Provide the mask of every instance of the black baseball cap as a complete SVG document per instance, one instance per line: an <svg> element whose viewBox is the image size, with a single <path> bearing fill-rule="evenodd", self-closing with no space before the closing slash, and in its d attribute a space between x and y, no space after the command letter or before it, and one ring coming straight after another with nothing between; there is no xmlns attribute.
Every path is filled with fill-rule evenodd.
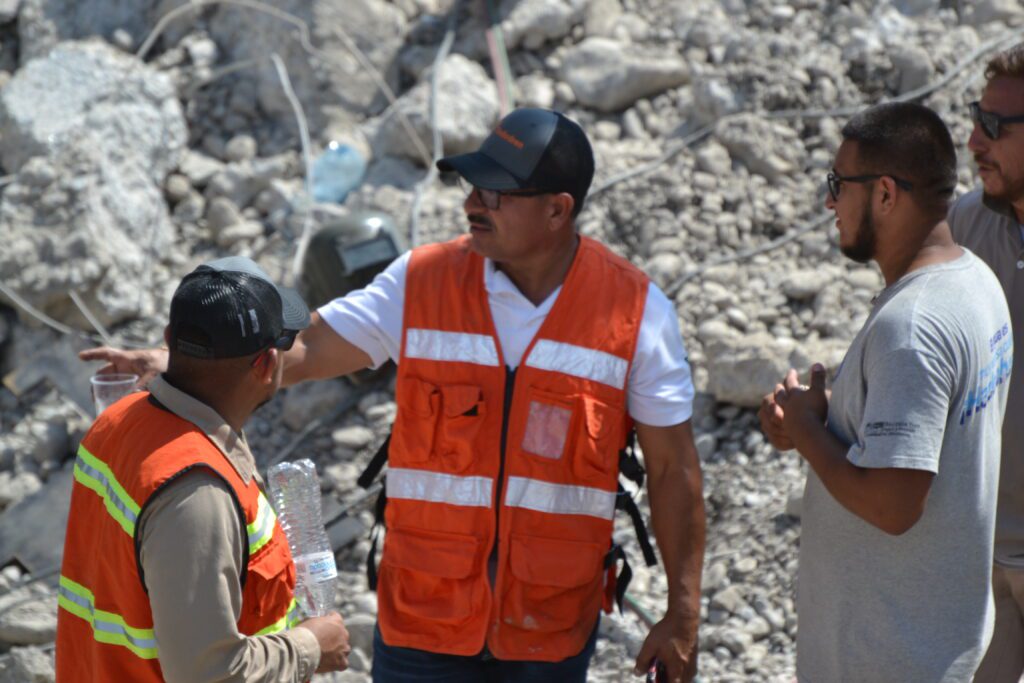
<svg viewBox="0 0 1024 683"><path fill-rule="evenodd" d="M286 349L290 347L297 332L310 326L310 313L302 297L294 290L276 285L256 263L246 257L227 257L208 262L198 267L184 278L173 295L170 310L170 348L189 356L210 359L245 357L271 347Z"/></svg>
<svg viewBox="0 0 1024 683"><path fill-rule="evenodd" d="M541 190L558 193L565 192L574 197L574 215L579 213L594 175L594 155L589 141L579 125L559 112L536 108L521 108L513 111L503 118L477 151L443 158L436 163L441 172L455 171L477 188L500 191L521 190Z"/></svg>

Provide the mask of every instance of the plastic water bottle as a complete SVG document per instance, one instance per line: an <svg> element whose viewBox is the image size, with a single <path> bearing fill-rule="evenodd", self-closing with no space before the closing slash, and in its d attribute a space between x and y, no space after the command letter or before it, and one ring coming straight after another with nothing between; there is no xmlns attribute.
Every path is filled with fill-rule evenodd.
<svg viewBox="0 0 1024 683"><path fill-rule="evenodd" d="M326 534L321 512L321 498L319 480L314 463L307 458L293 462L283 462L271 468L268 474L270 494L280 523L287 537L296 568L295 596L306 617L323 616L333 609L337 571L333 552Z"/></svg>
<svg viewBox="0 0 1024 683"><path fill-rule="evenodd" d="M362 155L353 147L336 141L331 141L325 150L314 162L312 170L312 186L314 199L319 202L330 203L342 203L351 190L360 184L366 169L366 163Z"/></svg>

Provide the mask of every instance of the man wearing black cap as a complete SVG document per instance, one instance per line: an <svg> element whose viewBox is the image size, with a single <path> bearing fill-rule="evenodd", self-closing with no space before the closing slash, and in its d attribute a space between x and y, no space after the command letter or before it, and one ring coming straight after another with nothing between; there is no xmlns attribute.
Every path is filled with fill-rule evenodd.
<svg viewBox="0 0 1024 683"><path fill-rule="evenodd" d="M633 266L575 229L594 171L593 153L582 128L558 112L519 108L505 117L477 152L443 159L438 168L459 173L468 193L464 205L470 234L449 242L420 247L397 259L367 287L321 307L285 357L284 384L339 376L392 359L398 363L397 414L389 451L385 543L381 560L373 672L374 682L432 681L585 682L602 602L607 609L615 592L614 568L621 552L611 538L620 450L634 424L644 454L653 522L668 580L668 603L664 618L652 629L634 665L638 675L660 660L671 681L690 680L695 672L704 522L699 463L691 430L693 388L674 305ZM162 362L154 353L101 350L92 355L146 371Z"/></svg>
<svg viewBox="0 0 1024 683"><path fill-rule="evenodd" d="M272 397L281 382L284 353L310 321L309 310L295 291L276 286L251 260L237 257L209 262L186 276L174 294L165 338L170 350L167 371L149 383L148 392L128 396L101 413L79 448L60 583L56 663L60 681L307 681L314 672L341 670L347 667L348 637L338 613L299 622L292 594L295 574L287 542L262 491L263 486L241 427L252 412Z"/></svg>

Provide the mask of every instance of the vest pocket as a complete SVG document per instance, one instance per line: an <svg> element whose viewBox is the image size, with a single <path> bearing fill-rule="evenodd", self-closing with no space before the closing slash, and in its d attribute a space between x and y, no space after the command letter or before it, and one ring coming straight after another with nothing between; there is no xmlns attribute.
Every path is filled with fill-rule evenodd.
<svg viewBox="0 0 1024 683"><path fill-rule="evenodd" d="M572 400L559 395L531 388L529 395L529 401L525 423L519 447L525 453L542 458L549 462L561 460L565 452L570 448L573 425L574 404Z"/></svg>
<svg viewBox="0 0 1024 683"><path fill-rule="evenodd" d="M622 411L611 406L589 395L583 395L578 398L582 414L582 422L573 463L573 471L577 478L594 483L607 483L608 478L615 476L618 466L618 454L622 415Z"/></svg>
<svg viewBox="0 0 1024 683"><path fill-rule="evenodd" d="M511 576L507 580L507 591L502 601L504 624L526 630L551 633L569 630L576 626L581 616L581 610L600 589L604 553L600 544L582 541L559 540L513 534L510 540L509 560Z"/></svg>
<svg viewBox="0 0 1024 683"><path fill-rule="evenodd" d="M391 601L401 617L412 617L456 626L472 616L475 600L473 593L475 580L470 579L477 561L479 540L472 536L424 530L390 529L385 537L385 546L381 564L394 574L388 587Z"/></svg>
<svg viewBox="0 0 1024 683"><path fill-rule="evenodd" d="M480 387L471 385L447 385L440 387L443 408L439 433L438 449L446 472L460 472L465 470L473 461L477 436L485 415L485 407Z"/></svg>
<svg viewBox="0 0 1024 683"><path fill-rule="evenodd" d="M398 412L393 431L389 460L394 467L409 463L422 463L429 460L433 447L441 402L441 393L435 385L414 377L408 377L398 383L396 394Z"/></svg>
<svg viewBox="0 0 1024 683"><path fill-rule="evenodd" d="M272 625L275 621L283 617L291 600L295 581L294 566L289 548L282 532L275 532L270 541L253 556L249 560L248 573L243 593L243 614L240 620L240 629L249 636Z"/></svg>

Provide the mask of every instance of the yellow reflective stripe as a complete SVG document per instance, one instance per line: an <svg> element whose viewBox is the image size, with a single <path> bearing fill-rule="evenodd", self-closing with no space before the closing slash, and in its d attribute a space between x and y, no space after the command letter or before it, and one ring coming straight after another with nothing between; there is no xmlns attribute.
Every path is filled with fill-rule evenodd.
<svg viewBox="0 0 1024 683"><path fill-rule="evenodd" d="M277 633L293 626L301 621L301 615L299 611L297 601L293 598L289 606L287 613L280 619L255 633L254 635L259 636Z"/></svg>
<svg viewBox="0 0 1024 683"><path fill-rule="evenodd" d="M95 599L93 593L83 586L61 575L59 580L58 595L58 606L92 625L95 640L108 644L123 646L141 659L154 659L158 657L157 643L153 629L142 629L129 626L120 615L95 608Z"/></svg>
<svg viewBox="0 0 1024 683"><path fill-rule="evenodd" d="M73 473L76 481L93 491L103 499L106 510L130 536L134 536L135 526L140 508L128 494L116 479L108 466L89 452L84 446L80 445L78 451Z"/></svg>
<svg viewBox="0 0 1024 683"><path fill-rule="evenodd" d="M275 523L277 519L272 507L261 491L258 495L257 513L256 518L252 523L247 525L247 531L250 557L253 555L269 541L273 535Z"/></svg>

